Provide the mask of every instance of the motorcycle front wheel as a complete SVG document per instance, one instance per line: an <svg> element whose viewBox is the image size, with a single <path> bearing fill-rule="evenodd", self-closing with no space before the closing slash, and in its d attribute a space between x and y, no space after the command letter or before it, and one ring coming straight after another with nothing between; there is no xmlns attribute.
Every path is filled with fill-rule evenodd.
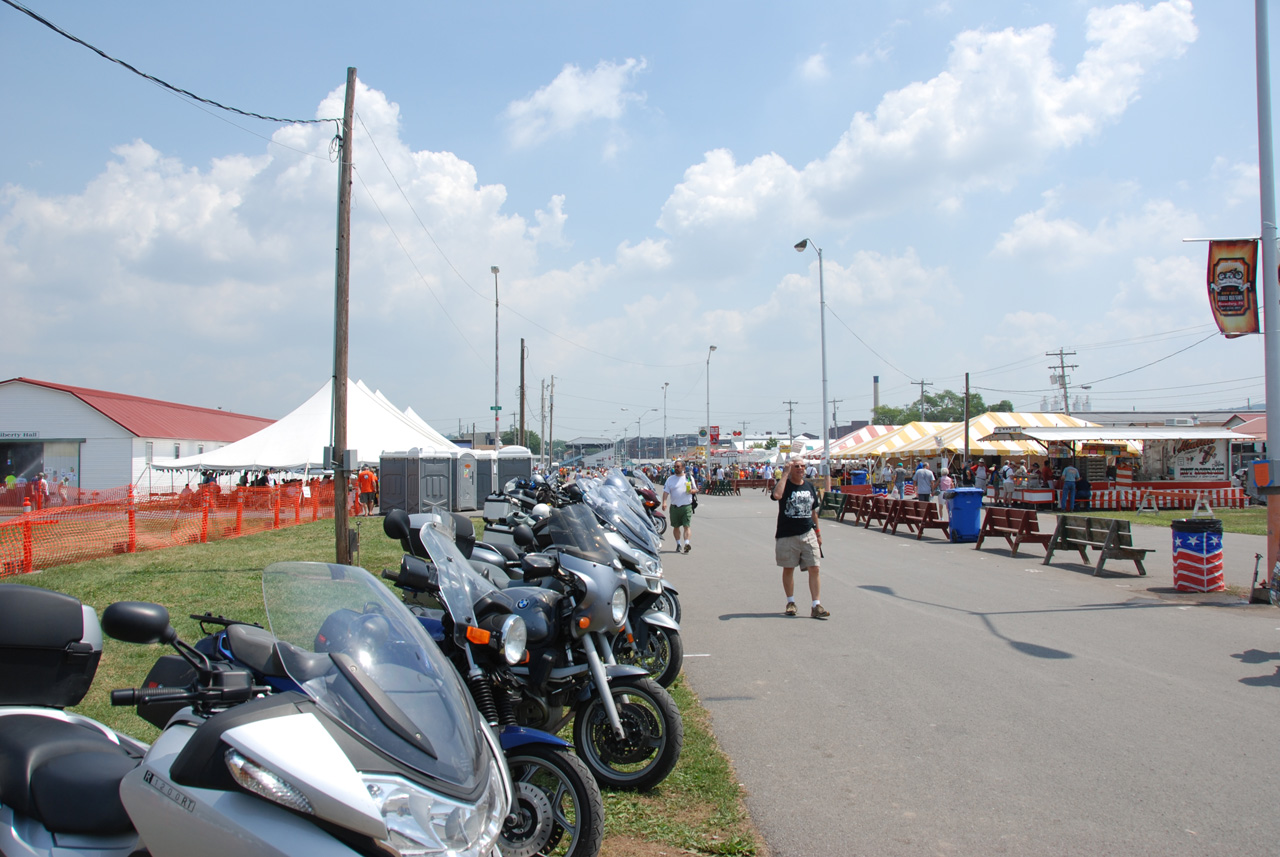
<svg viewBox="0 0 1280 857"><path fill-rule="evenodd" d="M497 845L503 857L597 857L603 841L604 807L599 787L589 768L566 748L530 744L513 749L506 757L515 789L510 815L501 832Z"/></svg>
<svg viewBox="0 0 1280 857"><path fill-rule="evenodd" d="M666 778L678 762L683 742L683 724L679 710L670 695L652 679L645 677L613 679L609 687L625 734L620 738L614 730L598 693L576 708L573 732L576 751L601 786L615 789L644 790L653 788Z"/></svg>
<svg viewBox="0 0 1280 857"><path fill-rule="evenodd" d="M663 591L659 593L653 606L658 610L668 615L678 624L681 622L681 608L679 600L675 593L668 587L664 587Z"/></svg>
<svg viewBox="0 0 1280 857"><path fill-rule="evenodd" d="M642 650L638 642L628 642L624 633L615 637L612 645L615 658L619 663L641 666L648 671L653 679L664 688L669 687L681 672L683 660L683 643L679 632L659 626L652 626L647 629L649 642Z"/></svg>

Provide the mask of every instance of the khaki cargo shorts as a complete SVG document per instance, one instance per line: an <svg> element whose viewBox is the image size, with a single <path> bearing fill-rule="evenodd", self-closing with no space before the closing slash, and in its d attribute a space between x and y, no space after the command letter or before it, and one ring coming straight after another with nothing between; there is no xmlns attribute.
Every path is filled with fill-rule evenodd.
<svg viewBox="0 0 1280 857"><path fill-rule="evenodd" d="M819 547L815 531L811 530L802 535L777 538L775 542L775 559L778 566L784 568L810 568L819 566Z"/></svg>

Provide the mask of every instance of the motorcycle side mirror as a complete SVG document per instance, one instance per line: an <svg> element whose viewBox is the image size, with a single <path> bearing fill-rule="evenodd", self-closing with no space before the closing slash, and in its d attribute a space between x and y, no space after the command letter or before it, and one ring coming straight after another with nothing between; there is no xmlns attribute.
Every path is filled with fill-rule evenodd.
<svg viewBox="0 0 1280 857"><path fill-rule="evenodd" d="M395 509L386 513L383 524L384 534L394 540L403 540L409 537L411 530L408 513L401 509Z"/></svg>
<svg viewBox="0 0 1280 857"><path fill-rule="evenodd" d="M513 540L518 547L525 549L532 547L536 541L533 530L528 524L519 524L513 529L512 536Z"/></svg>
<svg viewBox="0 0 1280 857"><path fill-rule="evenodd" d="M104 610L101 624L104 632L111 637L123 642L139 644L170 643L177 639L177 634L170 624L168 611L165 607L153 603L128 601L113 603Z"/></svg>

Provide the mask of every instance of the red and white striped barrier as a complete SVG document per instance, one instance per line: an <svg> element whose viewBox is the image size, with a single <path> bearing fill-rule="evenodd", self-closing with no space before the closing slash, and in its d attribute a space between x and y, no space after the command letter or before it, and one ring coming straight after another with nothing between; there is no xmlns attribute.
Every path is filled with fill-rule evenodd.
<svg viewBox="0 0 1280 857"><path fill-rule="evenodd" d="M1091 509L1134 510L1144 505L1149 506L1153 504L1160 509L1194 509L1198 497L1203 497L1211 508L1245 508L1248 504L1248 497L1242 488L1181 489L1117 488L1113 489L1092 490L1089 499Z"/></svg>

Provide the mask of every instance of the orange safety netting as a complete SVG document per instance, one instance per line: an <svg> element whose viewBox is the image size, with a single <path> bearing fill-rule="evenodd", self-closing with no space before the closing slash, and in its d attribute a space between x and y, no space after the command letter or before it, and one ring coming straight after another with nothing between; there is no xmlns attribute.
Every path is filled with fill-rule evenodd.
<svg viewBox="0 0 1280 857"><path fill-rule="evenodd" d="M310 484L309 496L304 496L301 481L268 487L238 487L227 491L214 484L180 494L136 495L132 487L93 492L95 501L72 505L56 505L21 513L0 525L0 577L118 554L231 538L333 517L333 483L316 480ZM83 492L83 500L88 500L91 492Z"/></svg>

